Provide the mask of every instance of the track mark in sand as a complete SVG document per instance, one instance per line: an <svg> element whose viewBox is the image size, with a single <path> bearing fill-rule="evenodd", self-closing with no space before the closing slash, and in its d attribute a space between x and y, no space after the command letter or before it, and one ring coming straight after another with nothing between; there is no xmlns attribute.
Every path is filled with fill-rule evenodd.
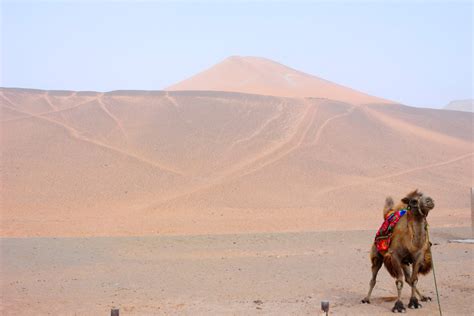
<svg viewBox="0 0 474 316"><path fill-rule="evenodd" d="M351 114L357 106L351 106L348 110L341 114L339 114L329 118L321 124L317 131L313 141L312 142L307 145L309 146L314 146L318 143L323 131L324 131L325 127L332 121Z"/></svg>
<svg viewBox="0 0 474 316"><path fill-rule="evenodd" d="M240 177L245 176L253 173L283 158L295 150L303 146L309 132L315 121L318 107L309 103L307 99L303 99L307 105L308 109L302 121L299 126L297 131L289 141L281 146L277 149L264 156L263 158L270 156L271 158L259 164L254 168L237 176ZM319 139L321 134L324 129L331 121L347 115L351 114L357 106L351 106L346 112L333 116L322 123L317 132L315 138L311 144L315 144ZM284 149L287 144L289 148Z"/></svg>
<svg viewBox="0 0 474 316"><path fill-rule="evenodd" d="M9 119L0 121L1 122L8 122L15 121L32 118L43 118L43 116L50 114L58 113L62 113L79 107L80 106L87 104L96 100L97 100L97 97L84 101L77 104L68 108L63 109L59 109L55 111L51 111L35 114L34 114L20 110L13 108L9 108L15 110L18 112L25 114L25 116ZM10 100L2 94L1 97L7 101L13 106L15 106L15 103Z"/></svg>
<svg viewBox="0 0 474 316"><path fill-rule="evenodd" d="M318 192L318 195L321 195L354 186L368 184L391 178L396 177L402 176L414 172L434 168L446 165L474 156L474 151L448 160L423 166L413 168L409 169L399 172L381 176L371 178L361 181L339 186L330 188L322 191Z"/></svg>
<svg viewBox="0 0 474 316"><path fill-rule="evenodd" d="M58 113L60 117L63 121L67 122L67 119L64 117L63 112L57 112L61 110L60 109L54 105L50 98L49 91L45 91L44 95L43 96L46 101L50 107L50 108L54 110L51 112L56 113ZM71 96L68 96L68 100L69 99L74 95L75 95L75 91Z"/></svg>
<svg viewBox="0 0 474 316"><path fill-rule="evenodd" d="M49 92L47 91L45 91L44 95L43 93L43 98L44 98L46 102L52 110L52 112L57 112L59 109L55 106L54 105L49 97Z"/></svg>
<svg viewBox="0 0 474 316"><path fill-rule="evenodd" d="M304 101L307 106L302 118L299 123L295 133L284 141L278 146L263 153L252 159L236 164L228 170L218 174L215 178L211 178L208 183L198 187L157 202L155 205L152 205L148 208L152 209L159 205L170 202L213 187L227 181L253 173L281 159L296 149L301 146L315 120L316 114L318 109L318 105L310 104L305 99ZM254 168L250 167L257 164Z"/></svg>
<svg viewBox="0 0 474 316"><path fill-rule="evenodd" d="M245 166L251 167L245 172L238 174L238 177L242 177L256 172L267 166L276 162L301 147L310 129L314 123L319 106L311 104L304 98L307 108L307 109L296 131L288 141L283 143L276 149L261 155ZM235 172L243 171L243 168ZM256 167L251 168L252 164Z"/></svg>
<svg viewBox="0 0 474 316"><path fill-rule="evenodd" d="M244 143L249 141L253 139L259 135L271 124L275 121L282 117L283 113L283 103L278 103L277 108L277 110L275 114L271 116L249 135L240 139L237 140L231 144L227 150L227 151L231 151L234 147L241 143Z"/></svg>
<svg viewBox="0 0 474 316"><path fill-rule="evenodd" d="M103 93L101 93L98 99L98 102L99 106L104 113L112 120L113 120L117 127L120 131L125 140L128 140L128 136L127 133L126 133L122 123L114 114L109 111L106 105L103 100Z"/></svg>
<svg viewBox="0 0 474 316"><path fill-rule="evenodd" d="M33 115L30 113L19 110L8 106L2 105L3 106L17 112L24 114L29 114L31 118L42 120L61 127L67 131L72 137L76 139L108 150L119 154L133 159L140 162L151 166L166 172L182 176L183 173L170 167L164 165L122 150L118 148L109 145L96 140L91 139L82 135L79 131L65 124L49 118L41 116ZM10 101L9 101L14 107L16 105Z"/></svg>
<svg viewBox="0 0 474 316"><path fill-rule="evenodd" d="M174 107L178 109L179 107L180 109L180 106L178 102L177 102L175 98L169 95L169 91L166 91L165 94L165 98L174 105Z"/></svg>
<svg viewBox="0 0 474 316"><path fill-rule="evenodd" d="M27 112L14 108L8 106L2 105L4 107L17 112L21 114L28 115L29 115L29 118L34 118L47 121L61 126L67 130L71 135L72 133L74 137L81 137L79 131L71 127L70 127L63 123L51 119L49 118L30 114L32 113ZM50 113L52 112L47 112ZM10 121L12 120L7 120Z"/></svg>

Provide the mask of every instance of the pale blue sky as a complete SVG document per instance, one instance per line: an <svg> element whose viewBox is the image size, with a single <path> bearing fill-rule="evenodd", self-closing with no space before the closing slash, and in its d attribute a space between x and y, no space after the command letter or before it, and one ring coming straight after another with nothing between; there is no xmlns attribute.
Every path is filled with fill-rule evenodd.
<svg viewBox="0 0 474 316"><path fill-rule="evenodd" d="M115 2L107 1L3 1L2 2L2 76L0 85L6 87L108 91L120 89L136 89L157 90L188 77L232 55L267 57L302 71L375 95L415 106L441 107L453 99L471 98L473 87L473 48L472 1L409 2L405 1L378 2L370 1L361 2L273 1L178 1Z"/></svg>

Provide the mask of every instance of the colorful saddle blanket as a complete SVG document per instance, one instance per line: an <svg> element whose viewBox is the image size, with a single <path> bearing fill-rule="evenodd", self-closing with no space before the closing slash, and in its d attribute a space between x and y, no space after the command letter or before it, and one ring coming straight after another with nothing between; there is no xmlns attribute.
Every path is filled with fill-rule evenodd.
<svg viewBox="0 0 474 316"><path fill-rule="evenodd" d="M405 215L407 211L406 209L402 209L398 211L391 211L387 214L383 223L376 234L375 240L375 244L379 253L384 254L388 249L390 245L392 233L396 225L401 218L401 217Z"/></svg>

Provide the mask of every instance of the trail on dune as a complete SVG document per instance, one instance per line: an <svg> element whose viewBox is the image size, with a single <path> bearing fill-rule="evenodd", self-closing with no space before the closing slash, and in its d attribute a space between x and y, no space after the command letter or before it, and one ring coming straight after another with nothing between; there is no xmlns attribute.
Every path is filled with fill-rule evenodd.
<svg viewBox="0 0 474 316"><path fill-rule="evenodd" d="M30 118L42 120L61 127L67 131L69 135L78 140L101 147L113 152L133 159L139 162L144 163L160 170L177 175L182 176L183 174L179 171L173 168L164 165L160 163L155 162L128 152L124 151L120 149L90 138L84 136L76 129L58 121L45 117L39 115L30 115L32 114L18 109L2 105L3 106L17 112L24 114L28 114ZM10 101L9 101L14 107L16 105ZM11 120L7 121L11 123Z"/></svg>
<svg viewBox="0 0 474 316"><path fill-rule="evenodd" d="M116 116L109 111L106 105L103 100L103 93L101 93L98 99L98 102L99 106L104 113L114 122L116 126L120 131L125 140L128 141L129 138L128 137L127 133L126 133L122 123Z"/></svg>
<svg viewBox="0 0 474 316"><path fill-rule="evenodd" d="M55 106L54 105L52 102L49 97L49 93L50 92L46 91L45 92L43 95L44 98L46 102L52 110L54 112L58 111L59 109Z"/></svg>
<svg viewBox="0 0 474 316"><path fill-rule="evenodd" d="M52 113L59 113L60 118L65 122L69 121L67 119L63 114L64 112L60 109L54 105L54 104L51 100L49 91L45 91L44 95L44 98L50 107L51 109L52 107L53 111ZM76 97L77 92L73 92L70 96L67 97L67 99L72 99L75 95ZM83 105L80 103L78 103L78 105ZM76 106L72 107L75 108L75 107ZM94 99L90 100L91 101Z"/></svg>
<svg viewBox="0 0 474 316"><path fill-rule="evenodd" d="M304 101L309 108L305 116L305 118L308 123L302 122L300 125L299 130L302 131L302 135L300 137L296 135L299 132L295 133L294 138L298 138L297 139L296 143L292 145L288 149L281 152L272 157L252 170L251 170L240 175L241 177L248 175L257 171L267 166L280 160L286 156L290 154L299 148L305 146L313 146L317 143L320 138L323 131L332 121L351 114L357 106L355 105L352 106L347 110L344 113L333 116L327 119L318 127L314 140L308 144L305 144L305 141L312 126L314 125L317 114L317 110L313 105L313 109L306 98Z"/></svg>
<svg viewBox="0 0 474 316"><path fill-rule="evenodd" d="M213 142L211 143L219 144L219 143L216 139L215 135L208 136L207 137L205 131L204 133L205 127L203 127L199 128L192 125L190 120L187 120L183 118L181 108L182 110L182 107L176 99L176 98L170 95L168 91L166 91L164 95L164 99L168 101L172 105L178 119L182 122L184 126L196 136L200 139L204 139L210 143Z"/></svg>
<svg viewBox="0 0 474 316"><path fill-rule="evenodd" d="M314 146L318 143L323 131L324 131L325 127L329 124L334 120L350 115L354 110L358 106L354 105L353 104L347 111L343 113L332 117L323 122L319 128L318 129L313 141L308 144L307 146Z"/></svg>
<svg viewBox="0 0 474 316"><path fill-rule="evenodd" d="M239 144L248 142L254 139L260 135L268 126L274 122L279 120L283 115L284 113L283 114L284 103L282 102L277 104L277 110L275 114L271 116L266 120L248 136L238 139L230 145L227 151L231 151L233 148Z"/></svg>
<svg viewBox="0 0 474 316"><path fill-rule="evenodd" d="M179 107L180 109L180 106L178 102L177 102L175 98L169 95L169 91L166 91L165 94L165 98L174 105L174 107L178 109Z"/></svg>
<svg viewBox="0 0 474 316"><path fill-rule="evenodd" d="M397 177L411 173L423 170L439 167L453 163L473 156L474 152L469 153L465 154L452 158L448 160L427 165L423 166L416 167L402 171L367 179L360 181L347 184L326 189L318 192L317 195L322 195L339 190L342 190L351 187L355 186L368 184L372 183L391 178Z"/></svg>
<svg viewBox="0 0 474 316"><path fill-rule="evenodd" d="M210 180L207 184L177 195L171 198L159 201L154 205L150 207L153 208L164 203L168 203L173 201L210 188L225 182L231 181L237 178L252 174L273 163L274 163L283 158L303 145L308 133L315 121L318 106L311 104L307 99L303 99L307 107L305 113L300 121L296 130L288 139L288 140L281 143L276 149L270 150L261 154L256 158L249 161L238 163L228 170L220 174L215 178ZM324 121L317 131L319 132L326 127L327 127L330 122L337 117L341 117L349 114L354 110L351 108L345 113L339 114Z"/></svg>
<svg viewBox="0 0 474 316"><path fill-rule="evenodd" d="M182 108L180 104L177 102L176 98L170 95L168 91L166 91L164 95L164 99L168 101L172 105L178 119L185 124L187 128L190 128L190 126L189 121L185 120L182 116L180 108L181 109ZM191 128L193 131L197 133L199 133L199 132L197 128ZM209 138L208 140L213 141L215 140ZM203 137L204 139L204 136L200 136Z"/></svg>
<svg viewBox="0 0 474 316"><path fill-rule="evenodd" d="M316 145L321 136L321 135L324 130L332 121L351 114L357 106L353 105L345 112L341 114L336 115L327 119L318 127L314 140L308 144L304 144L304 142L307 137L309 131L314 124L317 112L315 108L312 114L307 113L305 116L306 120L309 120L309 123L304 123L300 124L301 130L303 130L301 137L295 136L300 139L298 139L295 145L291 146L288 150L285 150L281 153L273 157L251 170L243 173L238 177L242 177L253 173L263 168L280 160L299 148L305 146L312 146ZM311 106L306 98L304 101L307 105L307 106Z"/></svg>
<svg viewBox="0 0 474 316"><path fill-rule="evenodd" d="M237 163L230 168L219 175L219 178L228 177L242 176L242 172L255 165L252 169L254 172L262 168L270 163L280 159L285 155L293 151L301 145L315 119L318 106L310 104L305 101L306 109L293 134L290 135L270 149L260 153L256 156L246 160Z"/></svg>
<svg viewBox="0 0 474 316"><path fill-rule="evenodd" d="M20 113L25 114L25 116L9 119L0 121L1 122L8 122L22 120L26 119L42 117L42 116L57 113L62 113L77 108L81 106L97 100L98 97L93 98L89 100L84 101L77 104L68 108L62 109L58 109L54 111L50 111L36 114L31 113L20 110L18 110L16 104L4 95L2 93L1 97L13 106L13 108L9 107L9 109L14 110Z"/></svg>
<svg viewBox="0 0 474 316"><path fill-rule="evenodd" d="M272 164L280 160L296 150L300 148L306 138L309 131L314 124L317 112L320 107L310 103L305 99L304 99L307 109L305 114L301 122L297 128L296 131L288 141L280 146L279 148L271 152L266 153L259 158L254 160L252 164L249 164L249 170L246 171L242 170L238 171L245 171L237 176L242 177L256 172L262 169L267 166ZM252 169L251 165L255 165Z"/></svg>

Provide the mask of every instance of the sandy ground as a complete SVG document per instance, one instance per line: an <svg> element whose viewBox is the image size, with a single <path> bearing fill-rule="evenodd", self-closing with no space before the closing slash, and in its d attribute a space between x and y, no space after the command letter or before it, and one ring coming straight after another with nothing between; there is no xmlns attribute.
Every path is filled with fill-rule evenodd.
<svg viewBox="0 0 474 316"><path fill-rule="evenodd" d="M71 238L1 238L2 315L108 315L112 307L119 307L122 315L153 315L170 314L193 315L246 315L250 314L297 315L319 315L320 301L327 299L331 304L331 315L390 315L396 295L395 284L386 271L381 269L371 305L364 305L359 302L366 295L370 273L368 251L375 231L336 231L326 232L220 235ZM471 228L451 228L432 230L432 240L435 244L433 253L444 315L468 315L473 313L474 285L472 281L474 270L472 263L473 245L448 243L449 239L471 237ZM422 310L406 310L409 315L437 315L437 305L432 274L420 278L419 288L435 300L424 304ZM408 304L409 290L406 284L403 293L403 301Z"/></svg>

